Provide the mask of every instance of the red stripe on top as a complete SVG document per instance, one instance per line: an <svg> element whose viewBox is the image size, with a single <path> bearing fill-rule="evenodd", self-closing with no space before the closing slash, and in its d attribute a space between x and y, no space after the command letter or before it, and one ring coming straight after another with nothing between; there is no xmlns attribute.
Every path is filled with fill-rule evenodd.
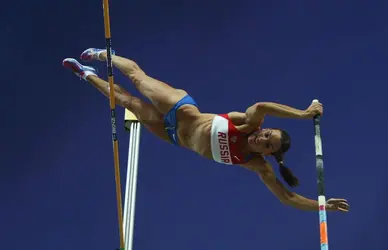
<svg viewBox="0 0 388 250"><path fill-rule="evenodd" d="M230 153L233 165L234 164L241 164L245 162L245 158L240 149L239 146L240 145L242 140L244 140L244 134L240 132L232 122L229 117L228 114L222 114L218 116L220 116L228 120L228 140Z"/></svg>

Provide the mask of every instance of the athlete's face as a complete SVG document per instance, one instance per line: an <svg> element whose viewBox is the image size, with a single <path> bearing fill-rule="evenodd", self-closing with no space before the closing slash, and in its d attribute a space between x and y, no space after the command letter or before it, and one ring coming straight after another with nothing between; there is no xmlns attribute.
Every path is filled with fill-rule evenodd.
<svg viewBox="0 0 388 250"><path fill-rule="evenodd" d="M279 150L281 146L281 133L279 130L273 129L260 129L262 130L258 130L248 137L248 144L253 153L254 152L260 153L264 155L269 155Z"/></svg>

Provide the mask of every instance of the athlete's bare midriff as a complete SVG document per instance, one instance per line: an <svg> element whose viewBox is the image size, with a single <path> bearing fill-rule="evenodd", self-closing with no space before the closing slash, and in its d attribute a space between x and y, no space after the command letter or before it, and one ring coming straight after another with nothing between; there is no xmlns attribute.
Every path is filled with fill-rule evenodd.
<svg viewBox="0 0 388 250"><path fill-rule="evenodd" d="M200 113L196 107L187 105L188 106L183 106L178 110L177 115L179 125L178 126L178 133L180 144L185 147L192 150L197 153L209 159L212 159L211 142L211 132L212 124L213 120L216 115L214 114Z"/></svg>

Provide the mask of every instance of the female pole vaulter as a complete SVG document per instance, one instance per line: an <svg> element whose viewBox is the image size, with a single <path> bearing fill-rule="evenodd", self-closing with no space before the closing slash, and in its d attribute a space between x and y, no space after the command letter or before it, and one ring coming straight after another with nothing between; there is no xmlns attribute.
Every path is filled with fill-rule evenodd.
<svg viewBox="0 0 388 250"><path fill-rule="evenodd" d="M196 102L187 92L181 89L177 89L146 74L134 61L118 56L112 50L112 64L131 80L139 91L150 100L151 104L131 95L122 87L116 84L114 88L117 104L133 112L145 128L158 137L166 141L193 151L204 157L225 165L238 165L257 173L263 182L274 195L284 204L303 210L312 210L316 211L319 209L317 201L309 199L287 189L277 178L271 165L265 160L265 156L273 156L278 163L281 176L289 186L294 187L299 184L298 180L284 164L284 154L290 149L291 139L286 130L262 127L265 115L283 118L306 119L311 119L317 114L323 115L323 106L319 103L313 103L305 110L300 110L281 104L266 102L259 102L251 106L243 113L234 111L226 114L201 113ZM109 83L98 77L96 70L92 67L83 65L73 58L66 58L63 62L63 66L91 84L109 98ZM84 51L80 56L82 60L87 61L97 60L102 61L108 60L106 50L102 49L91 48ZM337 211L348 212L349 206L345 199L328 199L326 209L330 211Z"/></svg>

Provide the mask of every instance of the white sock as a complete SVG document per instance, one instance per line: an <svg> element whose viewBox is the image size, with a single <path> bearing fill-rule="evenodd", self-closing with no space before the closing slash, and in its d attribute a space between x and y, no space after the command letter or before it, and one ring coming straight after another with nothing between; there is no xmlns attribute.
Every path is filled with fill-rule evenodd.
<svg viewBox="0 0 388 250"><path fill-rule="evenodd" d="M96 53L96 59L101 60L100 57L99 57L102 52L106 52L108 50L105 49L103 50L101 50Z"/></svg>
<svg viewBox="0 0 388 250"><path fill-rule="evenodd" d="M96 74L94 72L90 71L84 71L83 75L82 76L81 75L82 79L86 80L86 77L90 75L92 75L96 76Z"/></svg>

